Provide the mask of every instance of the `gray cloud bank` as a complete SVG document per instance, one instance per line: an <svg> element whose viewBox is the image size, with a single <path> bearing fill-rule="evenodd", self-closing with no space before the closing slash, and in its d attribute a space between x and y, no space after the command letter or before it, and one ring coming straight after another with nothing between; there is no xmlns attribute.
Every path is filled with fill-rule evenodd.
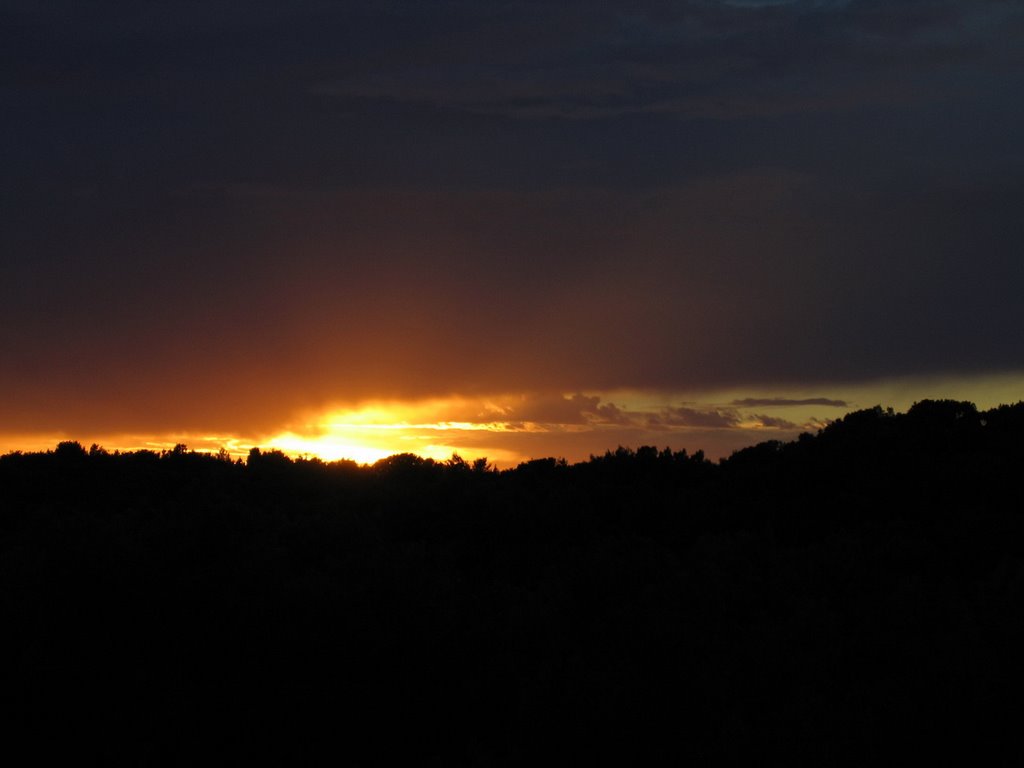
<svg viewBox="0 0 1024 768"><path fill-rule="evenodd" d="M790 431L804 429L815 430L824 423L815 419L799 425L784 418L769 416L734 407L724 407L707 404L673 405L669 403L656 407L640 408L604 401L600 396L543 394L522 395L521 400L498 416L492 411L479 411L473 415L465 414L459 419L474 422L504 421L515 430L529 430L538 427L565 428L582 427L601 429L612 427L633 429L656 433L674 430L745 430L768 429ZM773 404L802 402L781 400Z"/></svg>

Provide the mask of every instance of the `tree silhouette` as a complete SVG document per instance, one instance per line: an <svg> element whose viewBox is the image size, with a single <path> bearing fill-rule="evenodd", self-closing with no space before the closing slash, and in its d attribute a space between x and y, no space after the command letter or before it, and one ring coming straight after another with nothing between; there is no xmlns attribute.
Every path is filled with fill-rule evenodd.
<svg viewBox="0 0 1024 768"><path fill-rule="evenodd" d="M974 758L1022 756L1016 702L1024 678L1024 518L1016 502L1024 450L1024 403L980 411L969 403L939 400L918 402L905 414L878 407L857 411L791 443L765 442L713 464L700 452L620 447L576 464L544 457L498 472L483 459L441 461L401 453L365 467L252 448L246 462L186 450L113 452L65 441L49 452L0 455L0 604L4 617L12 751L18 739L55 758L64 749L110 761L186 762L199 753L224 762L242 760L518 764L559 756L575 762L656 763L789 758L865 764L899 752L922 758L930 744L949 756L968 746Z"/></svg>

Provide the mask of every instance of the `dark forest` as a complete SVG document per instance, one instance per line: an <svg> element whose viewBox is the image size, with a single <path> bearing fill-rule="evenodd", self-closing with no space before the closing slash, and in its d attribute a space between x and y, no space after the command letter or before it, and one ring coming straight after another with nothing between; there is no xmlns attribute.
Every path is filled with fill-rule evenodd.
<svg viewBox="0 0 1024 768"><path fill-rule="evenodd" d="M161 765L244 762L378 764L401 760L462 765L521 764L543 759L575 763L705 763L786 756L791 760L857 764L932 751L1024 758L1024 734L1020 727L1024 650L1024 403L981 411L968 402L922 401L903 414L879 407L855 412L791 443L764 442L714 464L700 452L620 448L578 464L542 458L499 472L483 461L432 461L403 453L368 467L253 450L246 461L188 451L114 453L68 441L47 452L0 456L0 580L7 722L37 758L74 756L78 763Z"/></svg>

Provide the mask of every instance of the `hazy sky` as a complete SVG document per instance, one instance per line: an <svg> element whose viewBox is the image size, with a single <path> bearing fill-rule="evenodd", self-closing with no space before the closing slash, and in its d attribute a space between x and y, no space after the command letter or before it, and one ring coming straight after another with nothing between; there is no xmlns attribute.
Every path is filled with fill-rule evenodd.
<svg viewBox="0 0 1024 768"><path fill-rule="evenodd" d="M785 435L868 402L893 382L956 377L959 394L986 399L993 374L1011 395L1024 367L1024 1L1008 0L701 0L586 2L464 0L81 2L77 0L0 0L0 437L64 436L189 434L257 439L308 428L325 409L355 411L369 403L405 404L421 420L505 425L487 438L513 440L538 456L576 439L581 454L614 446L623 425L661 429L678 448L748 428Z"/></svg>

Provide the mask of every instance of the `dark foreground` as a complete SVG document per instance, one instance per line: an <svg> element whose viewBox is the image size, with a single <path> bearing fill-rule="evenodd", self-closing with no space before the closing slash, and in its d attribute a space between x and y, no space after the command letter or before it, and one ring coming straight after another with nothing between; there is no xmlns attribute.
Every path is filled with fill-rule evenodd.
<svg viewBox="0 0 1024 768"><path fill-rule="evenodd" d="M440 464L399 455L370 468L253 454L246 465L183 451L113 455L65 443L52 453L0 457L0 601L8 746L30 746L37 760L58 754L86 764L317 763L372 765L406 760L437 764L610 763L702 763L786 756L799 762L862 763L933 753L1024 760L1024 507L1024 404L979 414L969 403L923 402L904 415L864 410L793 444L766 443L714 465L698 454L621 450L572 467L547 459L501 473L455 460Z"/></svg>

